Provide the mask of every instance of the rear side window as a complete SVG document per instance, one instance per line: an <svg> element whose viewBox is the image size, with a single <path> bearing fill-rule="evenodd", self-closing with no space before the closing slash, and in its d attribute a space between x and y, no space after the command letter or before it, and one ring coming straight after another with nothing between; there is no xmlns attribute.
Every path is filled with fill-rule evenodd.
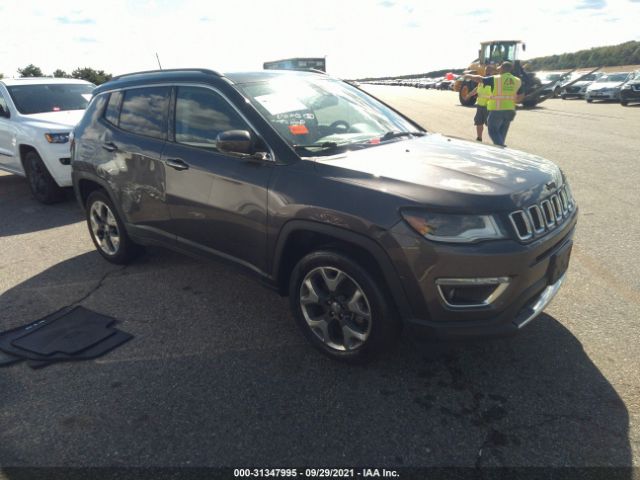
<svg viewBox="0 0 640 480"><path fill-rule="evenodd" d="M9 112L7 104L4 98L2 93L0 91L0 108L5 112Z"/></svg>
<svg viewBox="0 0 640 480"><path fill-rule="evenodd" d="M248 125L225 99L210 89L194 87L179 87L176 95L175 136L176 142L196 147L216 150L216 138L219 133L229 130L250 130Z"/></svg>
<svg viewBox="0 0 640 480"><path fill-rule="evenodd" d="M137 134L161 139L165 137L166 122L169 100L170 87L149 87L145 88L125 90L119 121L119 127L124 130Z"/></svg>
<svg viewBox="0 0 640 480"><path fill-rule="evenodd" d="M118 92L110 93L109 101L106 108L104 116L106 120L112 124L117 126L120 112L120 107L122 100L122 92Z"/></svg>

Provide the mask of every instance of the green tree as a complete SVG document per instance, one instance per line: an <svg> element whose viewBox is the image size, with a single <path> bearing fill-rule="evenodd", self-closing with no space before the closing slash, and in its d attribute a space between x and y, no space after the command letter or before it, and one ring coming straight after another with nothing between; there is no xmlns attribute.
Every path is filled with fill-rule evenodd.
<svg viewBox="0 0 640 480"><path fill-rule="evenodd" d="M53 77L60 78L70 78L70 74L69 76L65 71L60 69L56 69L53 73Z"/></svg>
<svg viewBox="0 0 640 480"><path fill-rule="evenodd" d="M86 80L97 85L99 85L108 81L112 79L112 75L106 73L102 70L95 70L89 67L85 67L83 68L78 68L73 71L71 75L73 78Z"/></svg>
<svg viewBox="0 0 640 480"><path fill-rule="evenodd" d="M44 76L40 68L32 64L28 64L25 68L20 69L19 67L18 72L20 76L21 77L40 77Z"/></svg>

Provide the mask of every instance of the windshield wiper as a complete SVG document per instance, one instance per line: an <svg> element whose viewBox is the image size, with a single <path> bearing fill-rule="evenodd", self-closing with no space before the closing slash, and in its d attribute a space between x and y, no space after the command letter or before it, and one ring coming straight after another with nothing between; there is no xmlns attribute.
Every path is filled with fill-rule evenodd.
<svg viewBox="0 0 640 480"><path fill-rule="evenodd" d="M308 144L294 144L293 147L295 150L304 149L306 150L316 148L322 150L331 150L336 149L340 146L335 142L322 142L324 143Z"/></svg>
<svg viewBox="0 0 640 480"><path fill-rule="evenodd" d="M423 132L419 132L399 131L390 131L386 133L380 138L381 141L385 141L405 136L423 136L426 134Z"/></svg>

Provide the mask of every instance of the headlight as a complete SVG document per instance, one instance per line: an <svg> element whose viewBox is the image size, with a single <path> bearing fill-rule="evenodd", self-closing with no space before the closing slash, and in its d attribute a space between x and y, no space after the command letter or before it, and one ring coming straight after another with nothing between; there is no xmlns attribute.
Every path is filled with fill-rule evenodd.
<svg viewBox="0 0 640 480"><path fill-rule="evenodd" d="M631 84L627 84L623 86L622 89L629 90L633 89Z"/></svg>
<svg viewBox="0 0 640 480"><path fill-rule="evenodd" d="M68 142L69 140L69 133L46 133L45 136L46 140L50 143L54 143L63 144Z"/></svg>
<svg viewBox="0 0 640 480"><path fill-rule="evenodd" d="M417 210L406 210L401 212L402 216L416 232L430 240L441 242L462 243L469 243L482 240L489 240L506 238L505 234L499 228L493 216L487 215L466 215L431 213Z"/></svg>

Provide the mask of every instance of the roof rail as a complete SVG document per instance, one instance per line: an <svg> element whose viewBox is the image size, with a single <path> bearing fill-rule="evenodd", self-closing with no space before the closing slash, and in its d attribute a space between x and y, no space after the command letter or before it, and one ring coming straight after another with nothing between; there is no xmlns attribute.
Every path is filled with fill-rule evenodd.
<svg viewBox="0 0 640 480"><path fill-rule="evenodd" d="M198 72L207 74L211 74L220 77L224 76L223 75L215 71L209 69L199 68L178 68L174 69L169 69L141 71L128 73L116 76L110 80L115 80L130 76L142 74L156 73L169 72Z"/></svg>

